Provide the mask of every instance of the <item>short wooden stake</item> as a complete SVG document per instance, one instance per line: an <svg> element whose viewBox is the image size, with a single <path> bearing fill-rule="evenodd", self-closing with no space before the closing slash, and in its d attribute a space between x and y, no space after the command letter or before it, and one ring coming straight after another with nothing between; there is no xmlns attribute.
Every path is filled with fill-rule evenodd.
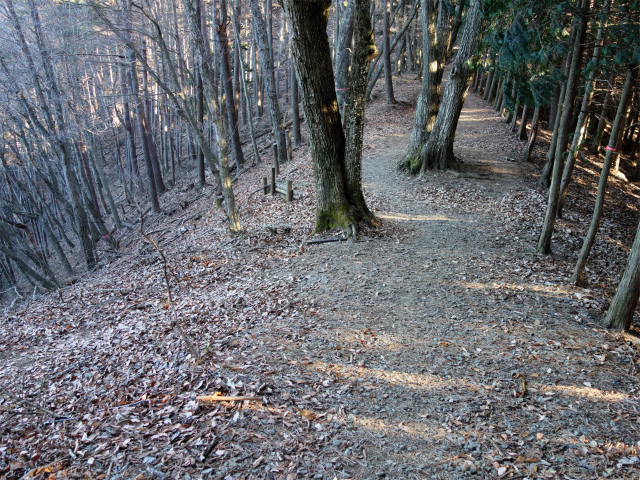
<svg viewBox="0 0 640 480"><path fill-rule="evenodd" d="M276 174L277 175L279 175L279 168L278 151L278 147L276 143L275 142L272 146L274 158L274 166Z"/></svg>
<svg viewBox="0 0 640 480"><path fill-rule="evenodd" d="M271 191L272 195L276 195L276 178L277 174L276 171L276 167L272 167L271 184Z"/></svg>
<svg viewBox="0 0 640 480"><path fill-rule="evenodd" d="M286 201L289 202L293 201L293 181L291 180L287 180L287 186Z"/></svg>
<svg viewBox="0 0 640 480"><path fill-rule="evenodd" d="M265 195L269 193L268 177L264 176L266 177L263 177L263 194Z"/></svg>
<svg viewBox="0 0 640 480"><path fill-rule="evenodd" d="M291 130L287 128L286 133L286 137L287 157L287 161L290 162L292 161L292 145Z"/></svg>

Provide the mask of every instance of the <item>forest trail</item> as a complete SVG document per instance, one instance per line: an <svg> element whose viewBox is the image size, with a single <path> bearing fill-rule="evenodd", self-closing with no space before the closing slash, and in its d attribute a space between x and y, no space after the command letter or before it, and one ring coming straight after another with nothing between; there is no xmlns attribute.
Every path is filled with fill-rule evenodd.
<svg viewBox="0 0 640 480"><path fill-rule="evenodd" d="M326 398L318 404L331 409L338 433L334 436L335 461L324 464L328 472L314 478L330 478L343 472L343 478L493 478L516 475L521 478L594 478L597 470L611 476L581 450L585 444L606 449L620 441L629 446L637 440L637 426L617 423L635 406L635 378L626 373L625 358L609 355L605 332L591 328L591 305L563 281L537 278L549 259L533 255L539 226L525 223L534 211L544 213L544 198L534 187L533 166L519 161L523 143L515 140L500 117L479 96L468 95L457 132L456 154L463 161L460 172L429 172L417 180L397 173L395 166L406 150L409 135L391 134L364 160L363 183L388 234L380 238L366 233L355 243L331 243L307 247L307 254L270 266L269 275L297 280L296 296L313 302L315 313L298 326L274 326L272 346L281 341L283 331L295 331L293 347L280 346L283 357L300 365L310 362L314 371L332 375L316 398ZM350 432L338 429L343 418ZM350 463L341 452L352 452Z"/></svg>
<svg viewBox="0 0 640 480"><path fill-rule="evenodd" d="M460 172L430 172L417 179L396 172L396 164L406 149L412 113L411 105L388 106L376 101L368 111L363 180L367 199L383 226L359 232L357 241L300 245L312 221L312 195L289 205L270 195L247 198L269 166L258 167L237 185L245 218L259 222L243 236L228 240L221 213L213 210L208 192L182 213L178 188L164 208L178 212L152 218L147 229L167 252L177 315L202 357L194 362L170 317L161 262L153 250L136 238L108 268L60 293L20 307L2 323L3 348L0 357L0 388L23 393L29 402L22 407L5 398L4 452L14 460L0 465L0 474L18 479L33 468L53 462L60 478L118 478L265 479L269 480L531 478L638 478L637 338L600 328L597 295L572 287L554 257L533 255L545 202L532 177L534 167L519 160L522 145L487 104L470 93L463 110L455 147L462 163ZM198 403L196 396L213 394L259 396L265 401ZM295 169L311 190L309 154L301 147ZM401 97L414 99L419 83L413 79L397 79ZM264 221L280 224L293 220L290 233L271 234L258 227ZM60 417L54 423L38 406Z"/></svg>

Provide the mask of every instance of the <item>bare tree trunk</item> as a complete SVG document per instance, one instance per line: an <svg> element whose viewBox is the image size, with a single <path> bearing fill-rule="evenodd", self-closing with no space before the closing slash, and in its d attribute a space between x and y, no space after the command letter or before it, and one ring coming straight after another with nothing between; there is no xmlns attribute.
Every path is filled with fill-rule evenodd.
<svg viewBox="0 0 640 480"><path fill-rule="evenodd" d="M352 192L348 191L345 170L345 137L338 108L332 71L331 54L326 30L328 14L331 4L331 0L319 0L312 2L301 2L297 0L284 0L283 4L292 33L291 42L292 51L297 77L306 81L300 83L312 154L316 192L316 230L323 230L339 227L345 230L350 236L354 234L357 222L365 219L366 212L359 210L357 206L351 203Z"/></svg>
<svg viewBox="0 0 640 480"><path fill-rule="evenodd" d="M438 13L436 0L422 0L421 7L421 18L423 30L423 73L421 91L417 101L412 130L408 150L402 161L405 165L413 163L428 139L433 129L440 106L440 93L444 67L448 53L449 38L446 27L450 23L444 19L438 22L438 16L446 14L442 12ZM439 23L441 27L439 31L438 27Z"/></svg>
<svg viewBox="0 0 640 480"><path fill-rule="evenodd" d="M584 272L586 265L600 222L604 206L604 200L609 173L614 157L619 154L615 152L619 132L635 78L635 68L631 68L627 73L614 123L612 127L612 131L606 151L606 154L598 186L598 190L592 218L589 229L585 237L581 251L579 255L577 263L572 276L572 281L578 285L584 285L585 281L584 276Z"/></svg>
<svg viewBox="0 0 640 480"><path fill-rule="evenodd" d="M615 91L615 73L612 73L610 77L609 82L610 87L607 91L603 102L602 109L599 117L599 121L596 130L595 141L592 148L592 152L594 153L598 151L602 141L604 133L606 129L608 112L612 93Z"/></svg>
<svg viewBox="0 0 640 480"><path fill-rule="evenodd" d="M394 96L391 61L390 36L390 4L391 0L384 0L383 25L384 59L385 83L385 87L387 102L389 104L393 104L397 103Z"/></svg>
<svg viewBox="0 0 640 480"><path fill-rule="evenodd" d="M560 192L560 197L558 207L558 216L562 219L562 212L565 202L578 151L580 148L585 134L587 113L593 97L595 76L595 70L591 70L586 84L581 106L571 145L567 154L567 158L562 177ZM592 58L592 62L596 63L599 59L604 27L605 27L610 5L608 0L606 0L603 8L604 16L601 20L596 39L596 45L593 52Z"/></svg>
<svg viewBox="0 0 640 480"><path fill-rule="evenodd" d="M227 24L227 7L226 0L219 0L220 3L216 20L215 31L215 36L217 43L217 49L221 54L219 60L220 72L222 80L222 86L226 98L227 116L228 123L231 142L231 148L236 165L239 171L244 162L244 156L242 150L242 144L240 139L238 118L233 88L230 64L230 57L228 43L228 37L226 28Z"/></svg>
<svg viewBox="0 0 640 480"><path fill-rule="evenodd" d="M241 71L245 70L241 65L243 61L241 48L239 48L241 35L241 24L240 20L241 14L241 0L236 0L235 4L232 8L234 27L234 41L235 45L234 52L234 93L236 104L240 113L242 123L246 125L248 120L247 117L246 90L245 79L240 79Z"/></svg>
<svg viewBox="0 0 640 480"><path fill-rule="evenodd" d="M302 142L300 123L299 100L299 92L298 83L295 71L292 64L291 73L291 96L292 118L293 141L296 146L300 145Z"/></svg>
<svg viewBox="0 0 640 480"><path fill-rule="evenodd" d="M214 76L211 59L205 46L205 41L203 37L198 16L198 0L183 0L186 8L191 37L191 43L193 47L197 63L202 73L207 108L213 125L218 145L219 155L219 168L221 184L230 232L235 233L241 230L237 214L229 170L226 141L223 128L221 114L218 107L216 90L214 84Z"/></svg>
<svg viewBox="0 0 640 480"><path fill-rule="evenodd" d="M150 199L153 210L156 214L161 211L158 196L158 192L156 180L154 173L149 144L149 137L147 133L148 124L147 126L143 105L138 94L138 81L135 66L135 55L130 51L128 55L128 60L130 64L129 79L133 99L135 104L138 132L147 174L147 185Z"/></svg>
<svg viewBox="0 0 640 480"><path fill-rule="evenodd" d="M121 220L117 211L117 207L114 201L104 173L98 153L93 134L87 132L87 141L93 157L95 166L101 182L102 182L109 205L116 229L121 230L122 228Z"/></svg>
<svg viewBox="0 0 640 480"><path fill-rule="evenodd" d="M561 115L563 109L559 106L556 110L556 118L555 118L551 141L549 149L547 153L547 159L545 164L543 167L538 183L543 186L548 187L551 181L551 175L553 170L555 154ZM566 88L566 84L563 83L560 89L560 99L564 98Z"/></svg>
<svg viewBox="0 0 640 480"><path fill-rule="evenodd" d="M616 293L610 305L606 315L605 322L610 328L617 328L627 330L631 327L636 307L640 293L640 224L639 224L629 258L620 283L617 288Z"/></svg>
<svg viewBox="0 0 640 480"><path fill-rule="evenodd" d="M279 103L276 92L275 83L275 76L273 62L269 52L270 39L261 8L260 0L250 0L250 3L258 45L261 66L264 74L265 83L267 94L267 100L269 104L269 112L273 131L278 149L278 156L281 163L286 162L286 140Z"/></svg>
<svg viewBox="0 0 640 480"><path fill-rule="evenodd" d="M577 13L574 26L575 34L571 64L565 90L565 96L558 130L552 178L548 194L548 200L547 209L536 252L546 254L551 253L551 240L554 228L557 212L561 179L563 168L563 158L568 139L573 102L575 96L584 38L586 33L587 25L586 13L589 5L588 0L582 0L581 4Z"/></svg>
<svg viewBox="0 0 640 480"><path fill-rule="evenodd" d="M402 168L413 174L422 173L429 169L458 169L458 164L453 151L453 145L457 126L460 114L471 80L471 67L469 61L473 54L480 36L483 17L481 13L479 0L472 0L466 17L467 21L457 56L453 64L446 86L441 107L436 119L431 135L414 162L400 164Z"/></svg>
<svg viewBox="0 0 640 480"><path fill-rule="evenodd" d="M248 123L255 163L260 165L261 161L254 131L253 120L252 115L248 115ZM240 69L240 76L242 80L241 88L244 94L245 99L247 104L249 104L248 94L245 82L245 76L244 65L241 58L239 65ZM235 39L236 45L236 50L240 50L240 44L239 39L236 35ZM234 18L234 22L237 22L238 19Z"/></svg>
<svg viewBox="0 0 640 480"><path fill-rule="evenodd" d="M370 211L363 196L361 176L362 164L362 152L364 125L364 117L366 102L367 74L371 61L377 54L373 31L369 14L370 0L354 0L355 8L353 24L354 46L347 110L345 115L346 123L345 169L347 190L350 204L354 205L361 213L364 221L371 223L375 221L374 216ZM343 29L347 27L343 24Z"/></svg>
<svg viewBox="0 0 640 480"><path fill-rule="evenodd" d="M341 23L336 49L335 74L335 85L339 108L342 108L347 98L348 92L349 75L350 47L353 34L354 13L356 2L352 0L349 1L342 14Z"/></svg>
<svg viewBox="0 0 640 480"><path fill-rule="evenodd" d="M531 161L531 157L537 136L539 125L541 107L538 104L535 108L533 117L531 125L531 129L528 142L523 157L525 162Z"/></svg>
<svg viewBox="0 0 640 480"><path fill-rule="evenodd" d="M196 83L195 87L196 91L196 111L197 121L200 129L204 129L204 113L205 109L204 98L204 91L202 74L196 67L194 70L196 78ZM197 155L198 173L198 183L200 188L203 188L206 184L205 156L203 149L198 146L196 150Z"/></svg>

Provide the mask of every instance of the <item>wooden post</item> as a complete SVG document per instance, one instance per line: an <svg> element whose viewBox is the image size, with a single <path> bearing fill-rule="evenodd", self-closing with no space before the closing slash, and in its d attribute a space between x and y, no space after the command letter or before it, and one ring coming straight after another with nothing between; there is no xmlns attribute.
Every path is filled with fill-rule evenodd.
<svg viewBox="0 0 640 480"><path fill-rule="evenodd" d="M271 184L271 191L272 195L276 196L276 178L277 174L276 171L276 167L272 167ZM276 165L277 163L277 155L276 157Z"/></svg>
<svg viewBox="0 0 640 480"><path fill-rule="evenodd" d="M265 195L269 193L268 178L267 176L263 177L263 194Z"/></svg>
<svg viewBox="0 0 640 480"><path fill-rule="evenodd" d="M289 202L293 201L293 181L291 180L287 180L287 186L286 201Z"/></svg>
<svg viewBox="0 0 640 480"><path fill-rule="evenodd" d="M292 160L292 142L291 131L292 130L288 129L286 131L286 135L285 140L286 138L287 156L287 162L291 162Z"/></svg>
<svg viewBox="0 0 640 480"><path fill-rule="evenodd" d="M279 169L278 152L278 148L276 143L275 142L272 146L274 158L274 166L276 174L277 175L279 175Z"/></svg>

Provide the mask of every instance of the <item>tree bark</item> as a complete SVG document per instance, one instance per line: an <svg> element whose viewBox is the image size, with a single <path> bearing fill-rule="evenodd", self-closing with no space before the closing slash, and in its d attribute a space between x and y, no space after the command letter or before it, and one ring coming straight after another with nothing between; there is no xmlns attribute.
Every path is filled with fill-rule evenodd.
<svg viewBox="0 0 640 480"><path fill-rule="evenodd" d="M458 164L453 151L453 145L457 126L460 114L471 80L471 67L469 61L474 53L480 35L483 18L480 8L480 0L472 0L466 18L466 24L457 56L453 64L446 86L441 107L439 111L432 131L426 143L414 161L404 161L399 166L413 174L422 173L429 169L458 169Z"/></svg>
<svg viewBox="0 0 640 480"><path fill-rule="evenodd" d="M214 75L211 60L205 47L205 43L200 26L197 10L196 0L184 0L191 36L191 42L199 69L202 73L206 102L218 145L219 155L219 168L221 184L230 232L235 233L241 229L237 214L229 170L226 139L225 138L221 115L218 107L216 90L214 84Z"/></svg>
<svg viewBox="0 0 640 480"><path fill-rule="evenodd" d="M533 117L531 125L531 129L528 142L523 157L525 162L531 161L531 157L537 136L539 125L541 107L538 104L535 108Z"/></svg>
<svg viewBox="0 0 640 480"><path fill-rule="evenodd" d="M353 35L354 13L356 4L355 0L349 0L349 1L343 12L340 23L340 29L336 48L335 75L335 87L337 94L338 105L341 109L348 97L349 69L349 62L351 57L350 50L351 42Z"/></svg>
<svg viewBox="0 0 640 480"><path fill-rule="evenodd" d="M575 34L571 64L565 90L565 96L558 130L551 184L548 193L547 209L536 252L546 254L551 254L551 241L557 214L561 177L563 169L564 154L568 139L572 109L579 74L578 72L582 56L583 41L586 33L587 25L586 13L589 5L588 0L582 0L581 5L577 13L574 26Z"/></svg>
<svg viewBox="0 0 640 480"><path fill-rule="evenodd" d="M634 314L640 293L640 224L639 224L629 258L620 283L613 299L606 314L605 321L608 327L629 330L632 324Z"/></svg>
<svg viewBox="0 0 640 480"><path fill-rule="evenodd" d="M302 143L300 123L299 100L299 93L298 82L296 76L295 70L292 65L291 70L291 99L292 119L293 141L296 147Z"/></svg>
<svg viewBox="0 0 640 480"><path fill-rule="evenodd" d="M366 102L367 74L371 61L378 53L369 14L370 0L354 0L355 7L354 32L354 46L346 118L346 136L345 161L346 187L350 202L363 216L363 220L370 224L375 222L374 216L370 211L363 196L361 176L362 166L362 152L364 125L364 117Z"/></svg>
<svg viewBox="0 0 640 480"><path fill-rule="evenodd" d="M572 281L578 285L584 285L585 281L584 276L584 272L590 251L594 242L601 218L604 206L604 200L608 178L612 163L616 154L616 146L618 134L630 95L635 76L636 68L631 68L627 73L625 83L623 87L620 101L606 152L605 160L602 169L592 219L587 233L572 276Z"/></svg>
<svg viewBox="0 0 640 480"><path fill-rule="evenodd" d="M384 0L383 24L384 60L385 82L386 99L388 104L395 104L397 103L394 96L393 87L390 41L390 4L391 0Z"/></svg>
<svg viewBox="0 0 640 480"><path fill-rule="evenodd" d="M279 163L286 163L286 140L279 103L276 92L274 67L269 47L271 38L268 33L260 3L261 0L250 0L250 4L258 45L261 67L265 84L270 117L273 131L278 149Z"/></svg>
<svg viewBox="0 0 640 480"><path fill-rule="evenodd" d="M215 36L217 44L217 49L220 53L219 62L220 72L222 79L222 86L226 99L226 106L232 154L238 171L245 162L239 131L238 115L233 88L233 81L231 73L227 28L227 7L226 0L219 0L220 4L216 17L215 32Z"/></svg>
<svg viewBox="0 0 640 480"><path fill-rule="evenodd" d="M308 129L313 163L316 192L316 230L324 230L339 226L350 235L354 235L357 222L366 218L366 214L350 201L352 192L348 192L345 170L345 137L338 108L333 76L331 54L326 28L331 4L331 0L304 1L296 0L283 0L283 4L291 30L291 43L294 66L302 94L303 105Z"/></svg>
<svg viewBox="0 0 640 480"><path fill-rule="evenodd" d="M585 134L587 113L593 97L595 76L595 70L591 70L586 84L581 106L571 145L567 154L567 158L564 169L560 189L560 197L558 207L558 216L562 219L562 212L565 202L578 151L580 148ZM600 24L596 37L596 45L593 52L592 58L592 62L596 63L599 59L604 28L605 28L610 4L608 0L606 0L603 7L604 17L601 19Z"/></svg>
<svg viewBox="0 0 640 480"><path fill-rule="evenodd" d="M438 30L438 12L436 0L422 0L421 7L421 19L423 30L423 72L421 90L416 105L413 125L407 152L402 161L405 165L415 162L417 156L429 138L434 126L440 105L440 93L445 62L447 58L449 42L449 37L446 26L450 24L442 17L445 13L441 12L441 30Z"/></svg>

